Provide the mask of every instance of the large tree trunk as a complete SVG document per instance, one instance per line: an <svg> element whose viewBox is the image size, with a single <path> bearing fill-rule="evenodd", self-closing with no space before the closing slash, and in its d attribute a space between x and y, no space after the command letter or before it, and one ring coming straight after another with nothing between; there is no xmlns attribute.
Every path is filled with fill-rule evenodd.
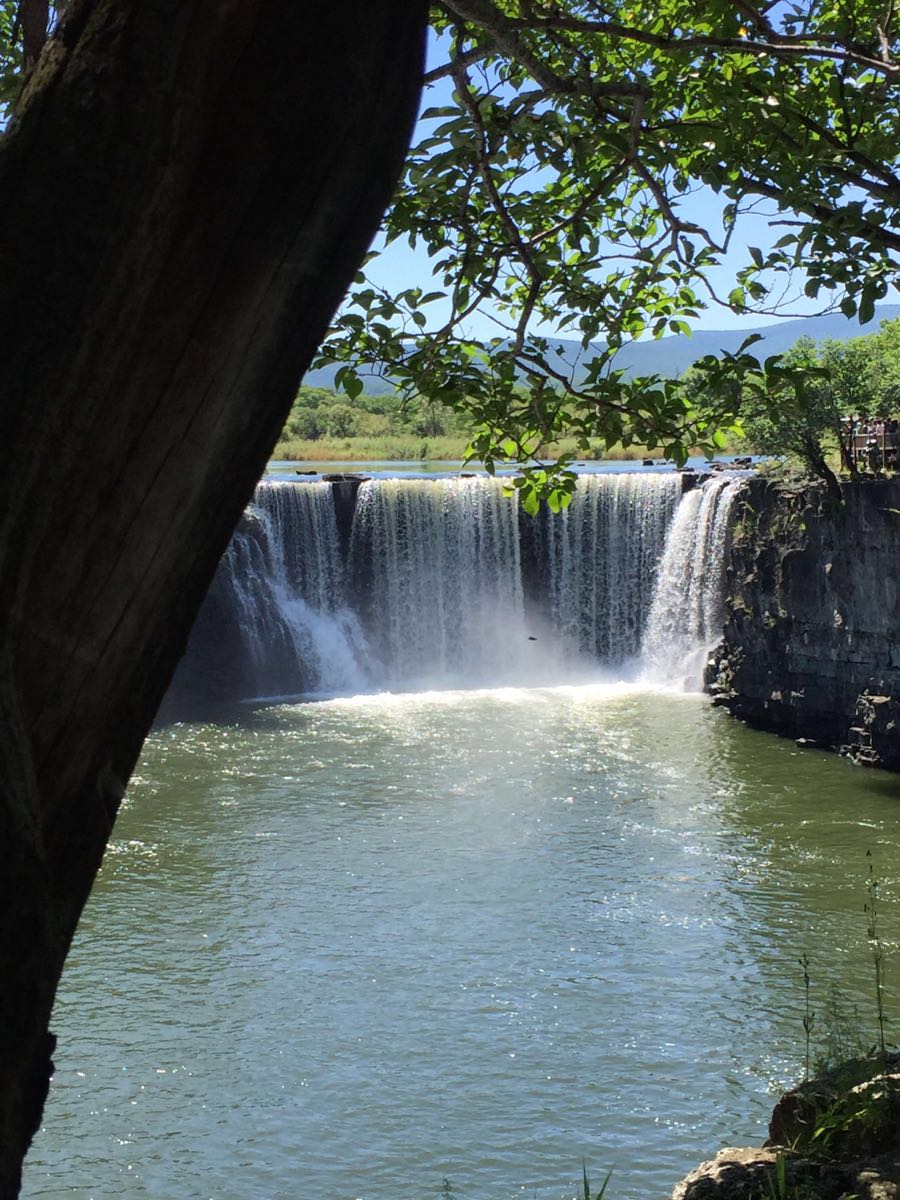
<svg viewBox="0 0 900 1200"><path fill-rule="evenodd" d="M0 1198L17 1195L22 1158L40 1118L51 1066L50 1009L67 950L104 850L124 788L217 561L284 422L296 385L369 242L400 170L418 99L425 15L421 0L82 0L73 4L60 35L45 48L11 131L0 145L0 855Z"/></svg>

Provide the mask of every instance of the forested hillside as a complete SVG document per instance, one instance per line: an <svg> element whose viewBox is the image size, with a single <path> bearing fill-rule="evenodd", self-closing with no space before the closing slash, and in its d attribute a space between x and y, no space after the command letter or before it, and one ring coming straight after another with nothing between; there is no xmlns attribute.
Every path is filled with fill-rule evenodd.
<svg viewBox="0 0 900 1200"><path fill-rule="evenodd" d="M863 327L838 312L745 329L697 330L690 336L682 334L627 343L616 355L615 366L623 370L627 376L654 375L671 378L677 377L699 358L709 354L734 353L748 336L760 336L755 351L760 358L785 352L803 335L818 341L829 339L843 341L872 332L877 328L877 319L890 320L900 316L900 305L879 305L876 310L876 320ZM600 342L591 354L584 350L579 339L552 339L552 346L562 348L562 353L551 357L560 366L569 367L587 361L601 346ZM337 365L310 370L303 381L307 387L334 389ZM368 374L365 378L365 391L370 396L384 395L395 390L389 377Z"/></svg>
<svg viewBox="0 0 900 1200"><path fill-rule="evenodd" d="M837 452L841 418L853 414L871 417L896 414L900 405L900 318L900 306L879 307L880 330L858 335L859 326L838 314L788 322L763 329L753 351L761 358L783 353L785 365L816 368L799 395L793 377L786 379L776 407L756 392L746 389L739 402L745 442L731 438L721 449L746 449L770 455L795 455L810 465L823 453ZM386 381L375 378L353 399L333 387L301 385L275 453L275 458L454 459L462 457L466 444L465 422L457 412L435 400L402 395ZM698 332L693 339L679 336L628 347L637 369L678 376L701 410L714 410L725 398L718 394L704 394L702 376L688 364L676 372L673 365L722 348L734 353L749 331ZM645 448L608 448L598 442L593 456L640 456ZM649 361L671 349L666 365ZM715 340L728 338L730 345L714 345ZM309 372L307 379L327 373ZM642 365L638 351L647 356Z"/></svg>

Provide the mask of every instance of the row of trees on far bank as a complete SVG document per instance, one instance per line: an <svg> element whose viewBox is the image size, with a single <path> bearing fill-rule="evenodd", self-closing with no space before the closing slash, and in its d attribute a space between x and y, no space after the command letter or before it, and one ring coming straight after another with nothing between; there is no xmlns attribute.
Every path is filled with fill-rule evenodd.
<svg viewBox="0 0 900 1200"><path fill-rule="evenodd" d="M458 414L435 400L406 400L398 393L393 391L377 395L362 392L351 401L344 395L328 388L300 386L279 442L283 446L294 440L318 441L322 439L343 439L357 437L377 438L411 434L422 439L464 433Z"/></svg>
<svg viewBox="0 0 900 1200"><path fill-rule="evenodd" d="M828 339L818 343L809 337L801 337L782 358L783 372L774 388L757 386L745 376L735 378L732 392L720 376L713 383L701 367L689 368L679 381L701 417L729 408L737 414L749 450L765 455L798 458L815 474L823 474L822 465L838 450L842 419L848 416L871 418L900 414L900 320L885 321L878 332L846 340ZM405 397L395 390L376 395L360 392L354 399L328 388L300 386L275 453L295 442L362 438L373 439L412 435L418 438L463 437L466 429L457 411L433 399Z"/></svg>
<svg viewBox="0 0 900 1200"><path fill-rule="evenodd" d="M883 322L878 332L844 341L828 339L820 343L803 336L781 357L782 374L775 374L775 386L762 387L747 379L736 381L734 394L728 396L708 385L701 372L692 368L681 378L688 392L693 393L700 412L730 406L737 412L749 447L759 454L796 459L815 475L829 480L833 474L828 463L836 462L840 448L843 419L849 417L873 418L897 416L900 411L900 319Z"/></svg>

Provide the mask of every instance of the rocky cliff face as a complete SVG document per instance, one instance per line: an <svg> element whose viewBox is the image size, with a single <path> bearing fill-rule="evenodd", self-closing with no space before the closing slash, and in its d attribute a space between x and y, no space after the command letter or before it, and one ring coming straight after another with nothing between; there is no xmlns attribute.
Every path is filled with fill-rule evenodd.
<svg viewBox="0 0 900 1200"><path fill-rule="evenodd" d="M717 702L756 727L833 747L865 763L900 771L900 481L875 481L845 485L843 503L837 505L818 487L790 490L756 478L748 482L736 509L729 575L728 617L722 642L707 668L707 686Z"/></svg>

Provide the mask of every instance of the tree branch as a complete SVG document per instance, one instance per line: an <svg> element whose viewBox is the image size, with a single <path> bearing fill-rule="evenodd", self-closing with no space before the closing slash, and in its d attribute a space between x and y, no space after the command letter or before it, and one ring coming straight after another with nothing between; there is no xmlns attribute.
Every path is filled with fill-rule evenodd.
<svg viewBox="0 0 900 1200"><path fill-rule="evenodd" d="M579 80L559 75L530 50L519 34L534 27L530 23L510 20L489 0L444 0L441 6L452 18L478 26L491 37L497 50L504 53L524 67L536 82L549 92L566 94L599 95L614 97L648 96L649 92L645 84L627 80L598 86L587 80ZM485 49L484 56L490 53Z"/></svg>
<svg viewBox="0 0 900 1200"><path fill-rule="evenodd" d="M723 38L694 36L671 37L610 21L589 20L555 15L530 21L509 21L509 36L515 36L517 32L540 29L546 32L560 31L601 34L624 41L631 41L672 53L691 51L707 54L727 50L767 57L792 59L801 58L824 58L855 63L893 79L900 78L900 66L862 53L858 50L831 44L823 44L821 38L811 38L804 35L777 35L777 39L762 41L745 38ZM478 2L484 0L465 0L465 5ZM451 0L455 5L461 0Z"/></svg>
<svg viewBox="0 0 900 1200"><path fill-rule="evenodd" d="M840 215L840 209L820 202L810 203L793 194L789 195L770 182L744 173L741 181L746 190L774 200L785 209L804 212L810 217L823 224L833 223ZM886 228L866 224L865 233L865 240L876 242L884 249L900 254L900 235ZM859 233L860 239L863 240L863 234Z"/></svg>
<svg viewBox="0 0 900 1200"><path fill-rule="evenodd" d="M25 67L25 77L31 76L47 38L49 15L49 0L20 0L16 19L20 22L23 36Z"/></svg>

